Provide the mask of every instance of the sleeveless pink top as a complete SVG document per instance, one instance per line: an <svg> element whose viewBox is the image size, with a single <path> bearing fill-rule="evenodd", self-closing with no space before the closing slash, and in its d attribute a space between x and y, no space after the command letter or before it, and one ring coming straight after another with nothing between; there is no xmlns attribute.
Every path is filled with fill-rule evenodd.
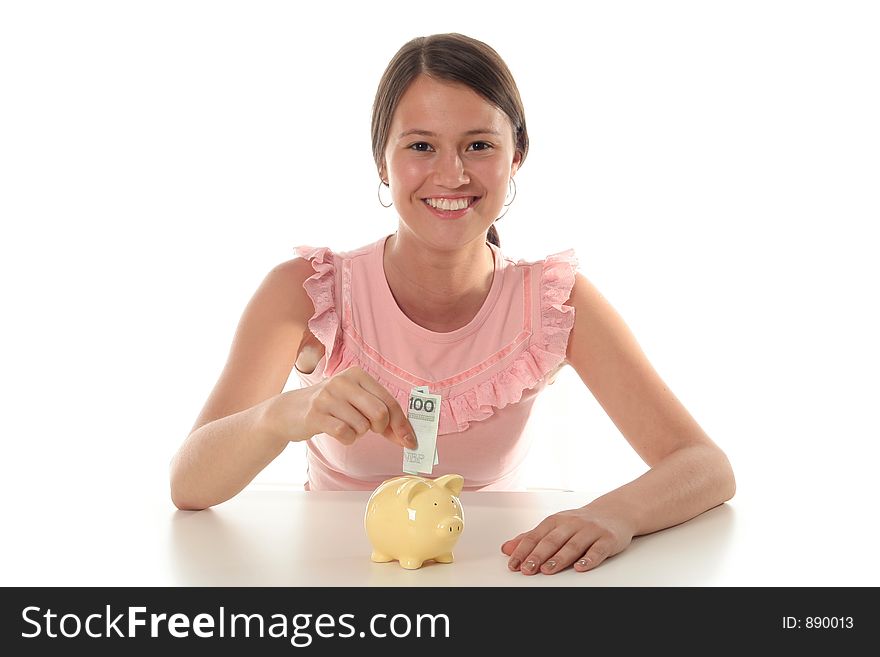
<svg viewBox="0 0 880 657"><path fill-rule="evenodd" d="M406 410L411 387L427 385L432 393L442 396L437 448L439 460L430 477L456 472L465 478L465 490L521 490L522 465L529 446L522 434L536 396L564 363L568 339L574 320L574 308L565 305L573 286L577 260L572 249L536 262L511 261L494 244L495 270L489 294L476 316L465 326L448 333L433 332L414 323L398 307L385 278L383 260L385 237L370 245L337 255L326 248L296 247L297 254L311 262L316 273L304 282L304 287L316 309L307 326L324 347L326 352L312 374L298 373L304 385L312 385L351 366L359 366L384 386ZM402 474L403 449L371 431L348 446L323 433L307 440L308 480L306 490L373 490L384 480Z"/></svg>

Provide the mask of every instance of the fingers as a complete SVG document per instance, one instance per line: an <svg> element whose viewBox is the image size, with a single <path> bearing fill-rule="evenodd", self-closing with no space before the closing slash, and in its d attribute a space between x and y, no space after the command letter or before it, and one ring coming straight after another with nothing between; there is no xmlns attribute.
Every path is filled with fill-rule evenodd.
<svg viewBox="0 0 880 657"><path fill-rule="evenodd" d="M511 553L508 565L509 570L519 571L526 575L534 575L550 557L557 553L559 546L563 545L574 535L574 529L569 525L557 525L548 532L545 523L550 524L547 520L534 530L523 535L515 549ZM574 558L566 565L571 565Z"/></svg>
<svg viewBox="0 0 880 657"><path fill-rule="evenodd" d="M399 445L412 448L416 447L414 432L401 406L382 385L360 368L352 367L328 379L322 386L312 403L311 413L319 431L328 434L344 444L351 444L359 437L371 430Z"/></svg>
<svg viewBox="0 0 880 657"><path fill-rule="evenodd" d="M530 531L522 533L502 544L501 549L503 553L509 556L508 567L512 570L520 570L525 557L529 555L542 538L553 530L557 526L552 516L543 520L537 527Z"/></svg>
<svg viewBox="0 0 880 657"><path fill-rule="evenodd" d="M501 549L504 554L508 556L511 556L518 545L521 539L526 533L522 533L511 539L502 544Z"/></svg>
<svg viewBox="0 0 880 657"><path fill-rule="evenodd" d="M618 543L613 534L605 532L595 527L585 527L569 523L561 522L551 516L530 532L526 532L504 543L501 548L503 553L509 556L508 569L527 575L534 575L538 573L553 574L573 566L576 571L583 572L596 567L610 556L620 551L625 545L618 547Z"/></svg>
<svg viewBox="0 0 880 657"><path fill-rule="evenodd" d="M328 435L347 445L352 444L355 440L369 429L369 422L350 404L344 401L338 400L329 408L322 413L318 421L318 431Z"/></svg>
<svg viewBox="0 0 880 657"><path fill-rule="evenodd" d="M549 546L550 555L544 560L540 567L541 572L545 574L553 574L569 567L577 560L582 558L589 543L589 539L584 535L576 534L557 549L554 549L555 546ZM598 539L593 545L600 542L603 539Z"/></svg>
<svg viewBox="0 0 880 657"><path fill-rule="evenodd" d="M357 397L364 404L357 407L371 419L371 429L375 432L381 434L393 442L412 449L417 447L415 433L406 415L397 400L380 384L367 374L361 370L362 377L358 377L358 383L366 395Z"/></svg>
<svg viewBox="0 0 880 657"><path fill-rule="evenodd" d="M576 561L573 568L581 573L596 567L608 557L614 554L610 539L601 538L593 543L584 556Z"/></svg>

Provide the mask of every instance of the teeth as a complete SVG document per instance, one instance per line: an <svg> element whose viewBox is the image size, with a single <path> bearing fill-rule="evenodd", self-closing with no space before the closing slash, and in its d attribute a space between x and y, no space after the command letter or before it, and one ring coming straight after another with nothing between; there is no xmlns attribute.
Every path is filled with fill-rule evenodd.
<svg viewBox="0 0 880 657"><path fill-rule="evenodd" d="M429 205L435 208L448 211L451 210L459 210L467 208L471 198L448 199L444 198L429 198L425 200Z"/></svg>

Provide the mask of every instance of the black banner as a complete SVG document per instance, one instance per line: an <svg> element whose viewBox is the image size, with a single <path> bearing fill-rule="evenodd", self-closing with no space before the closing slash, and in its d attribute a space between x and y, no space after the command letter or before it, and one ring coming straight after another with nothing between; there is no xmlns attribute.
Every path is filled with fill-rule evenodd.
<svg viewBox="0 0 880 657"><path fill-rule="evenodd" d="M448 651L501 650L519 654L532 650L566 653L595 650L670 649L684 654L773 647L839 650L854 648L875 633L877 619L875 589L829 588L530 588L356 588L5 588L1 608L3 654L55 655L83 649L90 655L117 655L143 649L164 654L343 654L360 649L385 655L420 652L449 655Z"/></svg>

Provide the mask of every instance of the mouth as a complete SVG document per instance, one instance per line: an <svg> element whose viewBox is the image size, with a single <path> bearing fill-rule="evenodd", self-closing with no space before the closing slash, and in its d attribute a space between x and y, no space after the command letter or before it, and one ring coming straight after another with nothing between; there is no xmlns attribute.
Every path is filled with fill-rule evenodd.
<svg viewBox="0 0 880 657"><path fill-rule="evenodd" d="M429 197L421 200L431 212L442 218L460 218L469 212L479 201L482 197L474 196L469 196L465 197Z"/></svg>

